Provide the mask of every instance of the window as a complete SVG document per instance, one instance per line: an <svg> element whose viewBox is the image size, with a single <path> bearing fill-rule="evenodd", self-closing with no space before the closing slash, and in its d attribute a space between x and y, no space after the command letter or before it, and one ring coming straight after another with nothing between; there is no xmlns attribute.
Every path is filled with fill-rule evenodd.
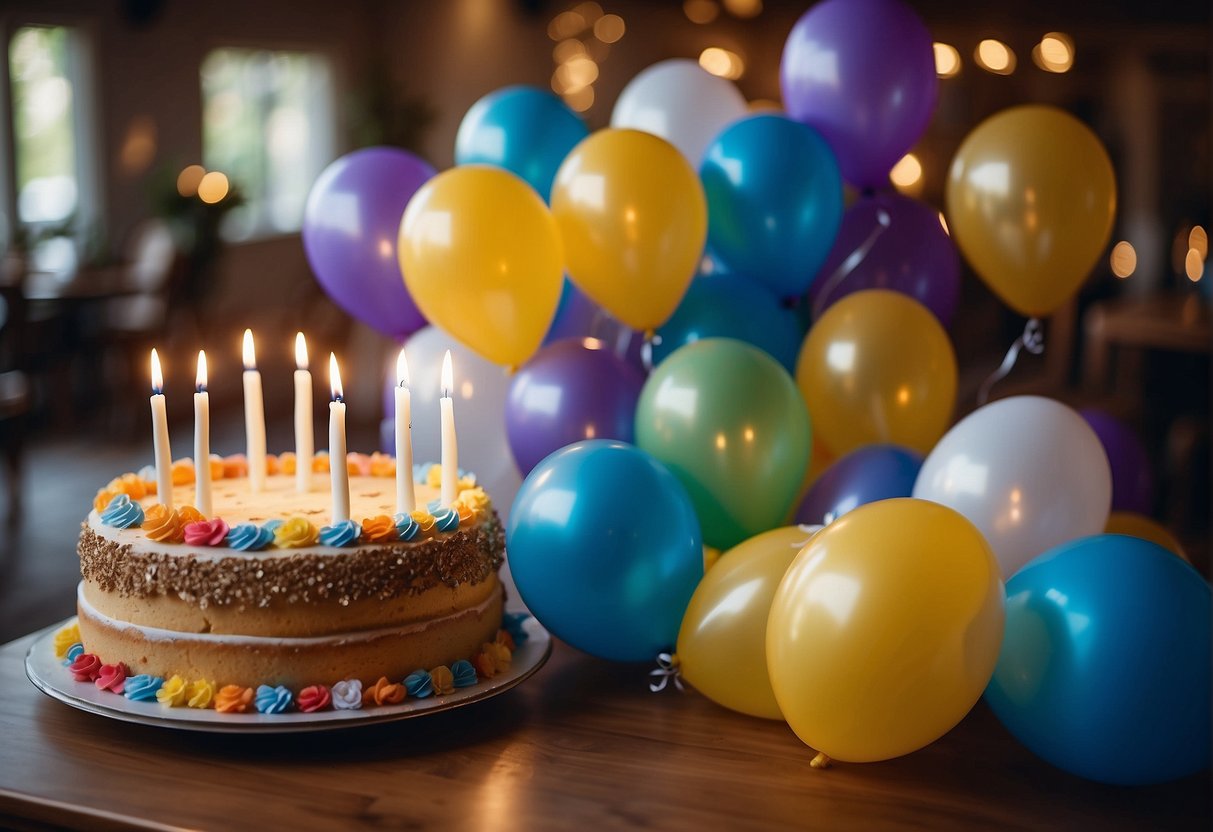
<svg viewBox="0 0 1213 832"><path fill-rule="evenodd" d="M223 172L244 201L224 218L223 235L231 240L298 231L310 185L333 156L332 82L328 60L316 54L228 48L211 51L202 64L201 75L203 98L203 161L206 169Z"/></svg>

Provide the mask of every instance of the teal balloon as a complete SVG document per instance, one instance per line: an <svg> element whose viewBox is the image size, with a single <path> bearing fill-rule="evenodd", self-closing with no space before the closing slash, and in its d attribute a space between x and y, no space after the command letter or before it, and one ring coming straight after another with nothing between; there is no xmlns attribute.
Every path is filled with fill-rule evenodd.
<svg viewBox="0 0 1213 832"><path fill-rule="evenodd" d="M1157 544L1124 535L1105 534L1082 538L1055 548L1028 563L1007 582L1006 625L999 660L985 696L998 718L1029 749L1055 766L1085 778L1118 785L1141 785L1177 779L1206 769L1210 762L1211 598L1209 585L1192 566Z"/></svg>
<svg viewBox="0 0 1213 832"><path fill-rule="evenodd" d="M664 466L634 446L613 440L587 440L568 445L543 459L526 478L512 505L507 532L507 555L513 579L526 606L547 629L572 646L602 658L619 661L648 661L674 645L684 612L703 573L703 552L699 526L690 499L680 483Z"/></svg>
<svg viewBox="0 0 1213 832"><path fill-rule="evenodd" d="M547 201L557 169L570 150L589 134L586 125L561 99L547 91L527 86L511 86L500 89L481 98L465 114L456 135L455 164L487 164L503 168L523 178Z"/></svg>
<svg viewBox="0 0 1213 832"><path fill-rule="evenodd" d="M655 367L642 390L637 409L635 434L637 445L667 466L688 490L707 544L723 550L784 523L805 473L811 446L809 417L804 402L787 370L757 347L733 339L710 338L680 348Z"/></svg>
<svg viewBox="0 0 1213 832"><path fill-rule="evenodd" d="M701 276L694 280L672 317L657 332L661 340L653 346L653 361L658 364L681 346L711 337L729 337L749 343L776 359L790 374L795 372L796 361L805 333L795 312L783 306L769 290L751 280L733 274L726 273Z"/></svg>
<svg viewBox="0 0 1213 832"><path fill-rule="evenodd" d="M843 185L837 161L827 142L812 128L776 114L762 114L740 120L725 128L709 147L699 171L709 209L708 246L729 270L759 282L781 299L804 295L831 250L843 217Z"/></svg>

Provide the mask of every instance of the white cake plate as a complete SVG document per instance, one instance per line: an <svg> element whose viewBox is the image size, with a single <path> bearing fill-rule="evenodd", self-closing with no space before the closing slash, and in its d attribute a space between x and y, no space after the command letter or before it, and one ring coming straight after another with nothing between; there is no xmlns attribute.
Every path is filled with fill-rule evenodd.
<svg viewBox="0 0 1213 832"><path fill-rule="evenodd" d="M525 621L524 630L528 637L514 652L510 669L494 677L446 695L415 699L410 698L397 705L372 706L357 710L327 710L310 713L294 711L273 715L256 713L226 714L214 710L163 706L155 701L131 701L120 695L101 690L91 683L75 681L68 669L54 654L53 643L55 633L76 620L72 617L41 632L31 646L25 660L26 673L32 683L49 696L80 710L123 721L183 730L232 733L282 733L329 730L424 716L479 702L507 691L531 676L546 662L551 652L551 637L533 617Z"/></svg>

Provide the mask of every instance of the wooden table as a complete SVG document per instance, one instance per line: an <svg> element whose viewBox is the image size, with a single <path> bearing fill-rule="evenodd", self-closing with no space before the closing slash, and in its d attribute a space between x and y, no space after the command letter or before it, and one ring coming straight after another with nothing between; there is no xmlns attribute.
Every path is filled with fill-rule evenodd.
<svg viewBox="0 0 1213 832"><path fill-rule="evenodd" d="M1163 350L1172 352L1209 353L1213 340L1209 300L1193 291L1182 293L1157 294L1140 297L1122 297L1093 304L1085 315L1086 347L1084 382L1093 389L1107 386L1110 374L1112 348L1116 347ZM1127 375L1140 375L1140 367L1133 367Z"/></svg>
<svg viewBox="0 0 1213 832"><path fill-rule="evenodd" d="M810 769L812 754L784 725L727 712L694 693L648 693L646 667L599 662L558 643L550 663L521 687L475 706L420 719L321 734L243 736L196 734L122 723L76 711L39 693L23 676L29 636L0 648L0 809L0 826L21 828L280 829L415 828L429 829L646 828L693 830L753 828L1114 829L1210 828L1210 792L1207 774L1164 786L1130 789L1092 784L1050 768L1012 740L982 704L946 738L914 755L885 763Z"/></svg>

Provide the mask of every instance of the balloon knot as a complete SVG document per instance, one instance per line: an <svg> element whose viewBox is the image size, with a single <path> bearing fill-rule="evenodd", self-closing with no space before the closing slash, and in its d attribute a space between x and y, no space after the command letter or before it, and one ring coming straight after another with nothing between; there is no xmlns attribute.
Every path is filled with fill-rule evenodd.
<svg viewBox="0 0 1213 832"><path fill-rule="evenodd" d="M662 691L672 682L674 687L681 691L685 690L681 680L680 663L676 654L662 652L657 655L656 660L657 667L650 671L649 675L652 680L649 684L650 691L656 693Z"/></svg>
<svg viewBox="0 0 1213 832"><path fill-rule="evenodd" d="M1044 336L1041 322L1037 317L1032 317L1027 321L1023 332L1012 344L1004 357L1002 364L984 381L979 390L977 400L979 406L986 404L992 391L993 386L1008 375L1014 367L1021 351L1025 350L1034 355L1040 355L1044 350Z"/></svg>
<svg viewBox="0 0 1213 832"><path fill-rule="evenodd" d="M818 752L816 756L810 761L810 766L815 769L826 769L831 767L831 758L823 752Z"/></svg>

